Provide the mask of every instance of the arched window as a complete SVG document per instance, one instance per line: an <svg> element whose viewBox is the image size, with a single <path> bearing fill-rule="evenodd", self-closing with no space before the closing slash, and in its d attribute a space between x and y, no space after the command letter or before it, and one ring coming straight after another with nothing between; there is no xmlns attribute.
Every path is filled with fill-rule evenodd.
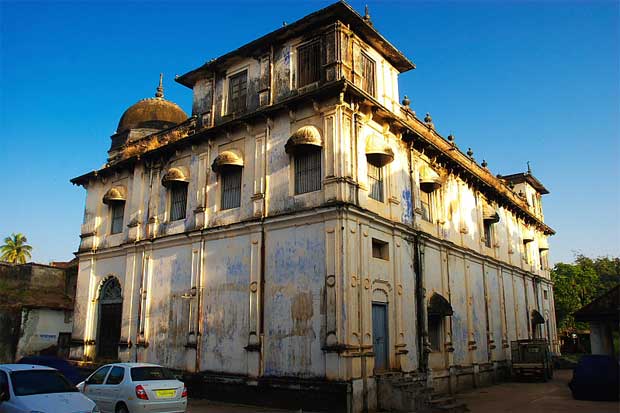
<svg viewBox="0 0 620 413"><path fill-rule="evenodd" d="M385 196L384 179L386 174L384 167L394 160L394 154L383 136L371 135L368 139L366 145L367 171L367 175L369 187L369 197L380 202L384 202Z"/></svg>
<svg viewBox="0 0 620 413"><path fill-rule="evenodd" d="M442 345L444 334L444 318L447 316L452 316L453 312L452 306L448 300L438 293L434 293L429 300L427 309L428 313L428 333L431 350L439 352L442 351Z"/></svg>
<svg viewBox="0 0 620 413"><path fill-rule="evenodd" d="M304 126L298 130L290 137L285 146L285 151L293 156L294 160L294 170L295 194L301 194L316 191L321 189L322 173L322 142L319 130L313 126Z"/></svg>
<svg viewBox="0 0 620 413"><path fill-rule="evenodd" d="M169 200L169 221L174 221L183 219L186 217L188 185L189 181L189 171L183 167L174 167L169 169L162 179L162 184L167 187L170 193Z"/></svg>
<svg viewBox="0 0 620 413"><path fill-rule="evenodd" d="M100 303L104 304L113 303L117 303L122 301L122 292L120 283L116 277L111 277L105 281L101 288L99 299Z"/></svg>
<svg viewBox="0 0 620 413"><path fill-rule="evenodd" d="M219 154L214 161L212 165L212 170L219 175L221 188L220 201L220 206L221 210L230 209L240 207L241 202L242 174L244 165L242 156L238 151L232 150L228 150Z"/></svg>
<svg viewBox="0 0 620 413"><path fill-rule="evenodd" d="M109 189L105 194L102 201L109 207L110 215L110 234L115 234L123 231L124 211L126 202L126 191L124 186L116 186Z"/></svg>

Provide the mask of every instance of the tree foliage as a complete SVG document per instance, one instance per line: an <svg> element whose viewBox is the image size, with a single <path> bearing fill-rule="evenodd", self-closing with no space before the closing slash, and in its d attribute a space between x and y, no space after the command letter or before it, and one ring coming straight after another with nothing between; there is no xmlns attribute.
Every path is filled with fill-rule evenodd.
<svg viewBox="0 0 620 413"><path fill-rule="evenodd" d="M0 246L0 260L11 263L24 264L31 256L32 247L28 245L26 236L20 233L13 233L12 235L4 239L4 245Z"/></svg>
<svg viewBox="0 0 620 413"><path fill-rule="evenodd" d="M551 271L551 276L554 283L554 294L556 318L559 329L573 331L587 327L581 323L576 323L572 315L576 311L593 300L620 283L620 258L600 257L594 259L577 254L573 264L557 263Z"/></svg>

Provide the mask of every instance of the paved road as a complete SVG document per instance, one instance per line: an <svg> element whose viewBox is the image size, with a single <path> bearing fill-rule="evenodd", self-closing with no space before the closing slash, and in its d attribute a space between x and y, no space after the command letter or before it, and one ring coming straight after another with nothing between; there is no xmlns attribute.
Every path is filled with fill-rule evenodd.
<svg viewBox="0 0 620 413"><path fill-rule="evenodd" d="M556 370L552 381L545 383L516 383L512 382L484 388L458 394L457 399L466 403L472 413L564 413L620 413L620 404L616 402L601 402L574 400L567 385L572 376L572 370Z"/></svg>

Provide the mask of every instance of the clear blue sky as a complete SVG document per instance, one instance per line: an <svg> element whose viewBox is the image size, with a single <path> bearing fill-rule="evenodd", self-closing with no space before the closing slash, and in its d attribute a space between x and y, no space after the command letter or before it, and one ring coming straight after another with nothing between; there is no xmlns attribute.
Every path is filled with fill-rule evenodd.
<svg viewBox="0 0 620 413"><path fill-rule="evenodd" d="M620 106L619 10L617 1L548 2L441 2L368 2L375 27L418 66L400 77L401 97L407 93L417 114L431 113L440 134L455 133L460 148L472 147L478 160L486 159L492 172L506 174L525 170L528 159L535 174L552 192L543 198L546 220L559 233L551 239L551 261L571 261L573 249L591 256L620 255L619 174ZM191 112L191 91L173 82L174 75L185 73L207 61L327 5L327 1L182 3L30 3L1 1L0 6L0 172L3 180L0 195L0 237L22 231L34 247L33 259L40 262L71 259L78 245L86 191L70 184L68 180L103 165L112 134L123 111L138 100L154 94L160 71L165 74L165 96ZM351 3L362 14L364 2Z"/></svg>

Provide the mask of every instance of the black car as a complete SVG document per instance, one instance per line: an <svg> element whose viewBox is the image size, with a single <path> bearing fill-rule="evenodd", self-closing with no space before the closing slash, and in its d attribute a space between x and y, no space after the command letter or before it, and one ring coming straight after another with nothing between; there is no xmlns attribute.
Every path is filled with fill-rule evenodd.
<svg viewBox="0 0 620 413"><path fill-rule="evenodd" d="M62 373L72 384L76 385L84 379L86 375L81 374L79 370L64 359L52 356L25 356L16 363L23 364L40 365L54 368Z"/></svg>

